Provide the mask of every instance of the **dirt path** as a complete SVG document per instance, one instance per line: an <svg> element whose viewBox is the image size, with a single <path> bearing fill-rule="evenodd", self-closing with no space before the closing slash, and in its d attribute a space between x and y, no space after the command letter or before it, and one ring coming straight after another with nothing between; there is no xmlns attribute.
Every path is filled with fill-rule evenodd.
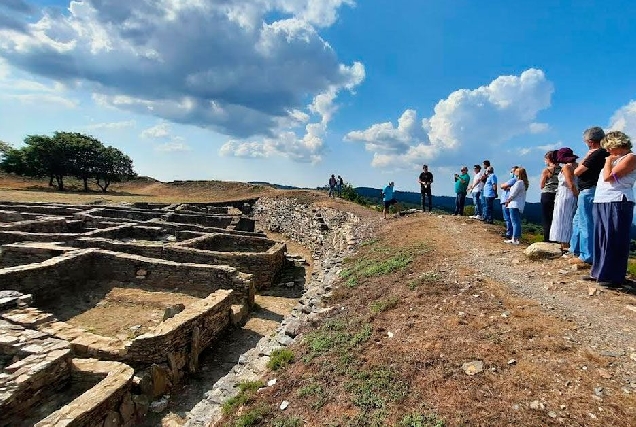
<svg viewBox="0 0 636 427"><path fill-rule="evenodd" d="M537 302L546 313L576 323L572 339L605 354L623 354L616 361L629 362L633 371L635 361L630 359L630 355L636 352L636 312L629 308L636 306L636 295L627 291L603 291L589 297L588 284L579 279L590 270L574 270L566 259L530 261L524 255L525 244L517 247L502 243L503 238L499 237L499 228L485 225L478 221L445 216L429 218L431 222L438 231L438 238L459 249L456 261L465 268L473 271L475 276L496 281L518 295Z"/></svg>

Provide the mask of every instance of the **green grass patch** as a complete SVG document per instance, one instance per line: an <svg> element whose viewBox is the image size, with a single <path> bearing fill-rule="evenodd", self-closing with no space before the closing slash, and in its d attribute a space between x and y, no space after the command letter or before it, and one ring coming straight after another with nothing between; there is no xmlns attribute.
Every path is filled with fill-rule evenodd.
<svg viewBox="0 0 636 427"><path fill-rule="evenodd" d="M636 259L630 259L628 263L627 271L629 275L636 276Z"/></svg>
<svg viewBox="0 0 636 427"><path fill-rule="evenodd" d="M314 401L311 405L312 409L316 410L322 407L327 401L327 396L323 387L317 383L313 382L299 389L297 393L298 397L308 399L314 399Z"/></svg>
<svg viewBox="0 0 636 427"><path fill-rule="evenodd" d="M389 369L383 368L379 368L372 370L357 371L352 377L352 379L345 384L345 388L352 396L352 403L360 408L364 411L370 411L385 408L387 403L397 401L405 397L408 391L408 386L397 378Z"/></svg>
<svg viewBox="0 0 636 427"><path fill-rule="evenodd" d="M423 243L397 249L379 246L375 246L370 249L370 257L347 259L345 263L348 266L339 273L340 277L345 280L346 286L353 288L359 285L364 278L375 277L391 274L402 270L412 263L415 257L425 253L430 250L427 245Z"/></svg>
<svg viewBox="0 0 636 427"><path fill-rule="evenodd" d="M239 392L237 395L232 397L223 403L222 410L225 415L229 415L234 413L243 405L248 402L258 389L264 386L264 383L261 381L246 381L238 384Z"/></svg>
<svg viewBox="0 0 636 427"><path fill-rule="evenodd" d="M284 348L273 350L270 356L270 360L266 363L268 368L275 371L284 367L290 364L294 359L294 353L290 349Z"/></svg>
<svg viewBox="0 0 636 427"><path fill-rule="evenodd" d="M235 427L249 427L258 425L270 411L266 407L261 406L250 410L243 414L237 418L234 424Z"/></svg>
<svg viewBox="0 0 636 427"><path fill-rule="evenodd" d="M353 324L348 324L341 320L331 319L316 331L308 334L304 340L304 344L308 347L309 353L303 360L307 363L321 354L332 353L345 354L354 348L367 341L370 337L372 333L372 329L369 324L365 324L360 327Z"/></svg>
<svg viewBox="0 0 636 427"><path fill-rule="evenodd" d="M378 238L372 238L362 242L360 245L361 247L372 246L379 242L381 240Z"/></svg>
<svg viewBox="0 0 636 427"><path fill-rule="evenodd" d="M399 302L399 298L395 296L380 300L376 301L370 304L370 309L373 314L377 314L388 310L396 307Z"/></svg>
<svg viewBox="0 0 636 427"><path fill-rule="evenodd" d="M404 416L400 421L398 425L400 427L445 427L445 421L433 414L428 414L412 413Z"/></svg>

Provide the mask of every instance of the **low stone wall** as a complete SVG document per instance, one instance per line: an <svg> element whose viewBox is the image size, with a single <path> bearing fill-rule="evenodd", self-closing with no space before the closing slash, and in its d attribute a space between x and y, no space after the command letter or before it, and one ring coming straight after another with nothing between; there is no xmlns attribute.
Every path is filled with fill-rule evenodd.
<svg viewBox="0 0 636 427"><path fill-rule="evenodd" d="M233 222L235 218L231 216L197 214L177 213L168 213L165 217L165 221L187 224L192 224L210 227L215 227L223 229L227 229ZM246 232L251 230L242 230Z"/></svg>
<svg viewBox="0 0 636 427"><path fill-rule="evenodd" d="M265 252L274 246L276 242L267 238L261 237L236 236L228 234L214 233L216 234L209 234L189 240L180 242L180 246L218 252L248 252L252 253Z"/></svg>
<svg viewBox="0 0 636 427"><path fill-rule="evenodd" d="M29 329L9 320L7 313L24 306L31 298L14 291L8 292L0 292L0 363L0 412L0 426L14 425L27 414L32 407L44 399L49 398L70 381L70 366L71 350L68 342L53 338L41 332Z"/></svg>
<svg viewBox="0 0 636 427"><path fill-rule="evenodd" d="M286 245L270 241L273 245L265 252L250 253L244 252L221 252L196 249L181 246L177 244L140 244L133 242L124 242L101 238L79 238L71 244L79 248L97 248L111 251L120 252L181 263L193 264L226 265L253 276L252 281L256 289L266 288L275 282L284 266L285 260Z"/></svg>
<svg viewBox="0 0 636 427"><path fill-rule="evenodd" d="M0 256L0 267L3 268L41 262L55 257L76 249L76 248L62 246L51 243L15 243L11 244L2 245Z"/></svg>
<svg viewBox="0 0 636 427"><path fill-rule="evenodd" d="M178 288L182 291L207 295L220 289L230 289L235 291L233 294L235 302L253 304L255 291L251 276L240 272L236 268L220 265L210 265L182 263L116 252L88 249L92 251L93 261L92 279L110 280L128 283L135 282L162 289L171 289Z"/></svg>
<svg viewBox="0 0 636 427"><path fill-rule="evenodd" d="M82 291L82 287L91 276L93 264L92 250L77 250L47 260L42 262L0 269L0 290L15 290L27 294L32 294L36 301L40 303L55 300L64 291Z"/></svg>
<svg viewBox="0 0 636 427"><path fill-rule="evenodd" d="M20 242L68 242L73 240L81 235L81 233L32 233L20 231L4 231L0 230L0 244L6 244Z"/></svg>
<svg viewBox="0 0 636 427"><path fill-rule="evenodd" d="M264 233L253 231L244 231L220 228L218 227L210 227L194 224L187 224L175 222L166 222L160 219L155 219L146 222L145 225L152 226L156 225L162 227L171 234L177 235L181 232L188 231L207 234L214 233L218 233L256 237L254 236L266 237Z"/></svg>
<svg viewBox="0 0 636 427"><path fill-rule="evenodd" d="M124 356L125 360L147 363L168 363L174 380L178 380L186 367L191 372L197 372L199 354L223 331L227 328L230 323L231 304L233 299L231 290L219 290L206 298L188 305L185 310L163 322L150 332L136 338L126 345Z"/></svg>
<svg viewBox="0 0 636 427"><path fill-rule="evenodd" d="M83 376L96 375L103 377L100 382L82 395L36 424L35 427L50 427L63 425L70 427L109 426L132 426L138 423L147 408L141 405L136 405L130 392L135 370L123 363L99 361L94 359L73 359L71 363L72 374L76 381L80 381Z"/></svg>
<svg viewBox="0 0 636 427"><path fill-rule="evenodd" d="M38 263L0 269L0 290L12 289L25 293L32 294L38 303L55 301L63 292L83 292L85 284L90 280L107 281L116 281L126 283L142 283L146 286L168 289L178 288L182 290L207 295L219 289L233 289L236 303L253 303L255 290L250 275L242 273L231 267L195 264L186 264L134 255L94 249L81 249Z"/></svg>
<svg viewBox="0 0 636 427"><path fill-rule="evenodd" d="M0 226L0 230L13 231L21 231L31 233L64 233L68 231L68 227L66 223L66 219L61 217L45 217L37 219L20 221Z"/></svg>
<svg viewBox="0 0 636 427"><path fill-rule="evenodd" d="M27 204L19 202L11 202L3 201L0 205L0 209L5 210L9 210L19 212L26 212L35 214L39 214L57 216L65 216L72 215L88 208L88 207L80 205L65 205L55 204L33 203Z"/></svg>
<svg viewBox="0 0 636 427"><path fill-rule="evenodd" d="M123 224L112 227L100 229L89 232L85 234L85 237L100 237L110 239L124 239L159 240L168 233L159 226L148 226L137 224Z"/></svg>

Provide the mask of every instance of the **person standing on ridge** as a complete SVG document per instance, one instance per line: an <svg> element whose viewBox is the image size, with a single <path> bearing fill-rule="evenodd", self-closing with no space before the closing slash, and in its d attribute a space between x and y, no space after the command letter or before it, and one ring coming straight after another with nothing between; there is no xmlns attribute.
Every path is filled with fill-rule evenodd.
<svg viewBox="0 0 636 427"><path fill-rule="evenodd" d="M329 191L328 196L333 198L335 197L335 193L337 182L334 174L332 174L328 182L329 187Z"/></svg>
<svg viewBox="0 0 636 427"><path fill-rule="evenodd" d="M337 191L338 197L341 197L344 184L343 178L339 175L338 174L337 181Z"/></svg>
<svg viewBox="0 0 636 427"><path fill-rule="evenodd" d="M557 150L552 150L545 153L544 160L546 166L542 172L540 180L542 215L543 237L544 242L550 242L550 230L553 220L554 210L556 195L559 183L558 178L561 168L556 159Z"/></svg>
<svg viewBox="0 0 636 427"><path fill-rule="evenodd" d="M455 174L454 177L455 182L456 204L454 215L458 215L463 216L464 212L465 200L468 186L470 182L470 177L468 174L468 166L464 166L460 170L461 174Z"/></svg>
<svg viewBox="0 0 636 427"><path fill-rule="evenodd" d="M387 215L389 211L390 206L397 204L397 200L395 199L394 192L394 182L391 181L383 190L382 193L384 208L383 212L384 214L384 219L387 219Z"/></svg>
<svg viewBox="0 0 636 427"><path fill-rule="evenodd" d="M558 177L558 184L553 215L553 220L550 231L550 241L557 242L561 244L561 249L564 254L568 252L572 234L573 219L577 206L578 188L576 184L576 179L574 171L578 165L576 163L578 156L574 154L569 147L563 147L557 151L556 158L557 162L562 165L561 171Z"/></svg>
<svg viewBox="0 0 636 427"><path fill-rule="evenodd" d="M588 148L588 152L573 172L578 179L578 193L577 208L573 220L572 234L569 252L574 256L569 262L573 264L577 264L582 266L586 264L591 265L593 260L594 238L593 204L598 178L605 164L605 160L609 153L601 146L601 142L606 135L601 127L591 127L583 132L583 140Z"/></svg>
<svg viewBox="0 0 636 427"><path fill-rule="evenodd" d="M483 221L488 224L493 224L493 219L494 201L497 196L497 177L494 172L494 168L492 166L488 166L485 171L486 179L484 184L483 195L484 200L483 213Z"/></svg>
<svg viewBox="0 0 636 427"><path fill-rule="evenodd" d="M505 182L501 184L501 189L504 191L500 199L501 206L503 219L505 223L506 229L505 233L502 236L508 240L513 238L513 229L512 220L510 216L510 211L506 204L510 191L511 187L516 183L517 179L515 172L518 166L513 166L510 172L510 178Z"/></svg>
<svg viewBox="0 0 636 427"><path fill-rule="evenodd" d="M481 169L481 166L475 163L474 168L474 174L473 181L468 188L468 191L470 191L473 199L474 209L474 215L471 216L471 218L478 219L482 219L482 208L481 197L484 185L482 178L484 174Z"/></svg>
<svg viewBox="0 0 636 427"><path fill-rule="evenodd" d="M612 131L607 134L603 140L602 145L609 153L599 177L594 199L594 242L593 261L590 276L586 276L584 280L596 280L600 286L613 287L622 286L626 276L630 249L630 231L633 222L634 208L634 194L633 187L636 180L636 156L632 151L631 139L625 133L618 131Z"/></svg>
<svg viewBox="0 0 636 427"><path fill-rule="evenodd" d="M426 212L426 197L428 197L428 204L429 212L432 212L432 193L431 186L433 182L433 174L428 171L428 166L423 164L423 172L419 176L419 182L421 186L421 194L422 212Z"/></svg>

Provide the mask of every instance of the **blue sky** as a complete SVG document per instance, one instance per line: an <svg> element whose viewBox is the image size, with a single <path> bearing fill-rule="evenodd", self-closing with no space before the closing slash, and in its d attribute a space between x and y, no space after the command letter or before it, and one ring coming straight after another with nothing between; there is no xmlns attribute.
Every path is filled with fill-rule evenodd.
<svg viewBox="0 0 636 427"><path fill-rule="evenodd" d="M393 179L398 190L418 191L417 176L425 162L436 176L435 194L452 194L452 174L461 167L490 159L498 172L506 172L513 163L526 166L532 178L531 199L538 200L537 181L545 150L568 145L583 156L582 130L595 125L636 134L636 54L635 9L631 1L552 1L540 6L530 1L403 1L399 2L339 0L218 0L214 1L174 0L123 2L114 0L58 1L0 0L0 139L18 145L26 135L64 130L88 133L130 154L139 173L166 181L180 179L256 180L311 187L324 184L331 173L340 174L354 185L379 187Z"/></svg>

